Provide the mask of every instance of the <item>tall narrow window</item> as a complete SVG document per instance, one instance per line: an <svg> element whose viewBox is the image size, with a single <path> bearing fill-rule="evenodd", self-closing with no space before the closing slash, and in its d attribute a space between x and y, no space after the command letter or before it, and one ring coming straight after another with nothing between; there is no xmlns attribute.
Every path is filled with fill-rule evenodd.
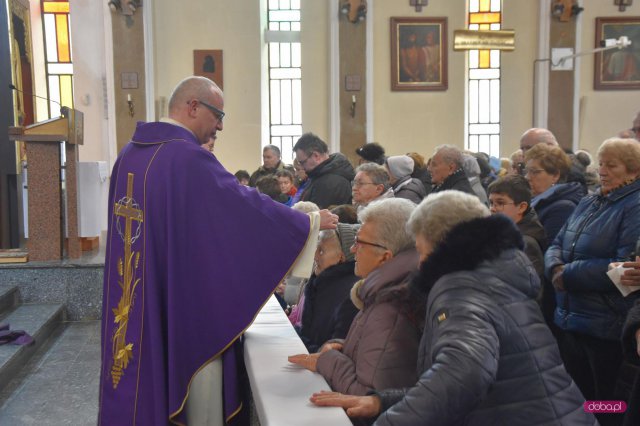
<svg viewBox="0 0 640 426"><path fill-rule="evenodd" d="M270 139L267 143L280 147L283 159L289 163L293 158L293 145L302 134L301 93L301 54L300 31L300 0L268 0L267 23L268 27L265 37L268 47L269 95L269 116L270 124L269 129Z"/></svg>
<svg viewBox="0 0 640 426"><path fill-rule="evenodd" d="M499 157L500 151L500 132L501 128L500 113L500 50L470 50L468 58L468 112L467 139L466 148L471 151L488 153L493 156ZM502 17L501 10L501 0L469 0L468 23L468 30L500 30Z"/></svg>
<svg viewBox="0 0 640 426"><path fill-rule="evenodd" d="M71 53L71 45L69 15L69 1L63 0L42 0L42 6L43 28L44 32L47 87L48 91L47 96L53 101L49 103L49 117L59 116L59 107L53 100L64 106L73 107L73 67Z"/></svg>

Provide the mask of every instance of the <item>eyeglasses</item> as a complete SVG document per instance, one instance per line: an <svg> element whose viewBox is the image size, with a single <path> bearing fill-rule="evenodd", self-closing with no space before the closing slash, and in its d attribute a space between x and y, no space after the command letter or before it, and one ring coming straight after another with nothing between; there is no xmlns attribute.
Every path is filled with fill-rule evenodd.
<svg viewBox="0 0 640 426"><path fill-rule="evenodd" d="M515 205L515 203L513 202L507 202L500 200L493 201L489 200L489 205L490 207L494 207L497 210L502 210L507 205L511 205L509 204Z"/></svg>
<svg viewBox="0 0 640 426"><path fill-rule="evenodd" d="M523 170L525 175L537 175L540 173L546 171L543 169L536 169L526 168Z"/></svg>
<svg viewBox="0 0 640 426"><path fill-rule="evenodd" d="M313 156L313 154L309 156L306 159L302 160L298 160L298 163L302 166L304 166L307 161Z"/></svg>
<svg viewBox="0 0 640 426"><path fill-rule="evenodd" d="M225 114L225 112L219 109L214 106L204 102L200 100L197 100L197 102L206 107L214 114L219 121L223 121Z"/></svg>
<svg viewBox="0 0 640 426"><path fill-rule="evenodd" d="M376 184L369 182L365 182L355 181L355 180L351 182L351 186L354 187L360 187L366 185L376 185Z"/></svg>
<svg viewBox="0 0 640 426"><path fill-rule="evenodd" d="M382 245L375 243L365 241L361 240L358 236L356 236L353 245L353 247L357 248L358 246L367 245L375 247L385 249L383 250L388 250L388 248Z"/></svg>

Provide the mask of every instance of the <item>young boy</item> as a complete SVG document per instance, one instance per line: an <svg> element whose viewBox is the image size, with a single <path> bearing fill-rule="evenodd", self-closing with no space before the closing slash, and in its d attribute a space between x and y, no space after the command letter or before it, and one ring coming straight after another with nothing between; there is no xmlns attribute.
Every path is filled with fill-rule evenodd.
<svg viewBox="0 0 640 426"><path fill-rule="evenodd" d="M281 193L286 195L292 197L297 193L297 189L294 185L294 177L292 173L288 170L279 170L275 175L278 181Z"/></svg>
<svg viewBox="0 0 640 426"><path fill-rule="evenodd" d="M520 175L509 175L498 179L489 185L488 189L490 210L492 214L502 213L513 220L520 230L524 238L525 244L525 252L533 264L536 271L541 278L544 274L544 253L548 247L548 243L544 228L539 221L535 212L530 206L531 200L531 190L528 181Z"/></svg>

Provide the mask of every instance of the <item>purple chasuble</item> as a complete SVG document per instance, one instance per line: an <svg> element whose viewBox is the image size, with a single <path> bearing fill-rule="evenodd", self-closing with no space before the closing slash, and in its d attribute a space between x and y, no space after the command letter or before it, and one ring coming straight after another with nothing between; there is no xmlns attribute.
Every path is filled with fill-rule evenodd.
<svg viewBox="0 0 640 426"><path fill-rule="evenodd" d="M198 370L214 359L223 357L224 415L227 421L241 409L236 380L234 344L296 261L310 234L310 221L308 216L278 203L250 188L238 184L211 153L201 148L189 130L167 123L139 123L131 142L121 151L112 171L109 195L109 219L104 278L99 416L98 425L157 425L171 423L186 424L185 405L191 381Z"/></svg>

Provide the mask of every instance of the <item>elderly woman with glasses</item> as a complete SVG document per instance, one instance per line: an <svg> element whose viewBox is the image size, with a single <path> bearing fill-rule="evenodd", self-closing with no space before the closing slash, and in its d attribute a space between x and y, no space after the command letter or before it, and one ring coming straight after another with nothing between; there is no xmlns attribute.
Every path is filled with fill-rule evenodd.
<svg viewBox="0 0 640 426"><path fill-rule="evenodd" d="M525 157L526 165L524 170L525 176L531 187L533 197L531 205L535 210L541 223L544 227L548 240L552 242L581 199L587 194L586 188L578 182L565 182L571 167L571 161L567 154L558 146L540 143L527 150Z"/></svg>
<svg viewBox="0 0 640 426"><path fill-rule="evenodd" d="M635 292L626 297L621 294L606 274L611 262L632 260L640 231L640 144L632 139L614 138L605 141L598 150L599 172L601 187L596 193L586 196L580 203L545 255L545 272L555 288L557 305L555 313L555 322L564 332L560 347L568 370L588 400L613 400L617 374L623 358L620 340L624 321L634 301L640 298L640 292ZM608 417L601 420L601 424L608 424Z"/></svg>
<svg viewBox="0 0 640 426"><path fill-rule="evenodd" d="M585 425L596 424L593 416L583 410L584 398L564 368L554 338L545 324L535 299L539 288L539 280L523 250L522 236L511 220L502 215L492 215L476 196L450 190L428 196L414 211L408 223L416 238L416 246L422 263L414 284L427 295L425 327L419 349L418 370L423 373L412 387L374 391L373 395L360 397L329 392L314 394L310 400L318 405L331 405L345 407L349 416L372 418L379 415L374 425L531 425L548 424Z"/></svg>
<svg viewBox="0 0 640 426"><path fill-rule="evenodd" d="M356 168L356 174L354 179L351 183L352 189L352 201L356 208L357 213L361 211L374 200L379 200L394 197L394 193L391 187L389 174L384 167L375 163L364 163Z"/></svg>
<svg viewBox="0 0 640 426"><path fill-rule="evenodd" d="M356 316L345 339L341 341L330 341L316 354L291 356L289 360L323 376L334 391L360 395L364 395L375 389L410 386L417 378L415 367L424 314L424 300L411 292L408 286L411 274L417 270L418 258L413 239L406 229L406 224L416 205L405 199L387 199L373 203L363 210L360 216L362 224L351 250L355 255L355 274L362 278L352 289L351 298L360 311Z"/></svg>

